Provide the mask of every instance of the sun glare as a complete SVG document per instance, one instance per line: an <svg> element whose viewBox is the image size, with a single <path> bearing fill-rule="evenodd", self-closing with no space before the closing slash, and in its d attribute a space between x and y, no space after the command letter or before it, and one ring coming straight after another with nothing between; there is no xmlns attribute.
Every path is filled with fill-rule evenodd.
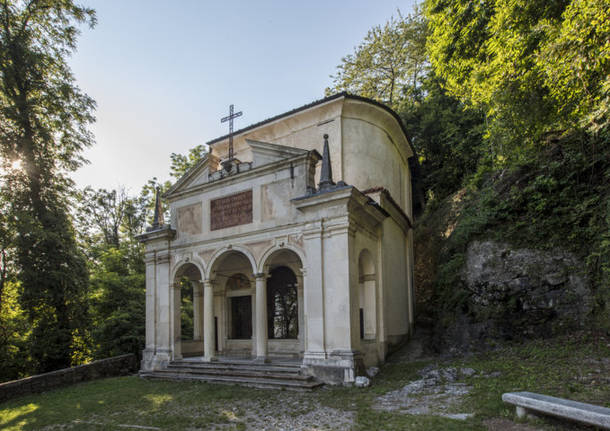
<svg viewBox="0 0 610 431"><path fill-rule="evenodd" d="M20 170L22 166L21 160L16 160L11 163L11 169L14 170Z"/></svg>

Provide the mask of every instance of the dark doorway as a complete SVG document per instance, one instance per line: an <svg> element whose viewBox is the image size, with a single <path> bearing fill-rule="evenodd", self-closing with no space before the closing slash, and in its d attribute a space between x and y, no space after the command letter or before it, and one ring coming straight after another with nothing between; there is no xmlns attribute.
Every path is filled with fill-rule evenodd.
<svg viewBox="0 0 610 431"><path fill-rule="evenodd" d="M231 307L231 339L251 339L252 335L252 305L251 296L230 297Z"/></svg>
<svg viewBox="0 0 610 431"><path fill-rule="evenodd" d="M268 339L296 339L298 336L298 306L297 283L296 277L293 271L289 268L284 266L279 266L270 271L270 277L267 281L267 301L268 335Z"/></svg>

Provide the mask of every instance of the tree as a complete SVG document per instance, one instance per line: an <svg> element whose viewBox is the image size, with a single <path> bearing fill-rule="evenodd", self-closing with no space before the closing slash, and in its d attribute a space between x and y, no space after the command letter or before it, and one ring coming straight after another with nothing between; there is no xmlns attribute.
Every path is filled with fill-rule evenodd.
<svg viewBox="0 0 610 431"><path fill-rule="evenodd" d="M91 271L92 311L93 325L92 334L95 356L101 358L128 353L139 355L144 346L145 318L145 274L142 247L138 244L123 243L120 248L110 246L101 251L95 266Z"/></svg>
<svg viewBox="0 0 610 431"><path fill-rule="evenodd" d="M489 141L495 145L495 151L502 157L519 157L527 147L540 146L548 133L564 132L582 126L598 130L607 124L610 86L610 56L607 43L610 36L610 13L606 1L568 0L521 0L508 2L499 0L484 2L429 0L424 5L430 29L428 44L431 62L437 74L445 80L448 92L466 103L481 107L487 115Z"/></svg>
<svg viewBox="0 0 610 431"><path fill-rule="evenodd" d="M372 29L353 54L343 58L335 76L332 89L327 89L327 93L344 90L380 101L390 105L399 113L405 125L409 139L416 149L418 158L411 167L415 173L414 208L419 209L423 204L420 189L424 188L427 198L441 199L461 187L463 180L476 171L479 161L484 153L482 142L484 118L480 109L472 109L443 89L444 81L430 68L426 51L427 23L424 15L416 8L414 13L405 17L399 14L398 19L391 18L383 27L377 26Z"/></svg>
<svg viewBox="0 0 610 431"><path fill-rule="evenodd" d="M176 153L172 153L170 157L171 161L170 168L170 174L173 178L178 179L184 175L189 169L193 167L207 154L207 150L206 146L201 144L189 150L189 152L185 155Z"/></svg>
<svg viewBox="0 0 610 431"><path fill-rule="evenodd" d="M544 73L545 83L558 108L559 115L595 133L608 128L610 120L610 49L608 45L610 38L610 8L605 0L581 0L571 2L562 15L561 25L554 26L549 23L544 23L546 41L536 58L537 64Z"/></svg>
<svg viewBox="0 0 610 431"><path fill-rule="evenodd" d="M391 17L383 26L374 26L367 34L364 40L355 50L354 54L348 55L342 59L336 75L332 76L334 85L326 90L327 94L340 91L346 91L376 100L395 108L399 106L402 99L410 93L416 92L425 73L427 62L425 50L426 32L426 24L417 8L414 14L404 18L398 10L398 18Z"/></svg>
<svg viewBox="0 0 610 431"><path fill-rule="evenodd" d="M484 128L484 116L480 110L470 108L445 92L442 88L442 82L432 71L422 81L422 88L425 96L422 100L403 103L400 115L407 127L410 139L416 148L419 165L419 175L413 175L427 195L426 200L441 200L460 188L464 181L477 171L479 164L487 155L483 142Z"/></svg>
<svg viewBox="0 0 610 431"><path fill-rule="evenodd" d="M126 190L122 187L112 190L101 189L95 190L87 187L77 193L75 199L75 206L77 210L75 214L79 234L86 254L94 253L96 249L112 247L119 248L124 241L133 241L135 237L143 231L150 205L148 193L133 197L128 196Z"/></svg>
<svg viewBox="0 0 610 431"><path fill-rule="evenodd" d="M66 58L75 49L78 32L77 24L95 25L95 11L74 4L71 0L4 0L0 5L0 160L3 166L20 167L5 175L2 192L10 204L9 210L15 222L15 259L19 284L19 301L32 328L29 346L37 371L46 371L67 366L85 359L84 344L87 315L87 292L88 276L84 257L77 246L67 203L71 183L65 174L83 163L81 151L92 143L92 136L86 127L93 119L94 102L76 86Z"/></svg>

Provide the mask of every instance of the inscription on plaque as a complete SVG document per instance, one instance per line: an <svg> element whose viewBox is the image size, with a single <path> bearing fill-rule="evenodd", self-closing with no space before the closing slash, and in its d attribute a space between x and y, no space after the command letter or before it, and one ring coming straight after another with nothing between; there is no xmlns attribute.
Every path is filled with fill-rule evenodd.
<svg viewBox="0 0 610 431"><path fill-rule="evenodd" d="M212 200L210 201L211 223L210 230L215 230L250 223L252 222L252 190L248 190L243 192L228 196Z"/></svg>

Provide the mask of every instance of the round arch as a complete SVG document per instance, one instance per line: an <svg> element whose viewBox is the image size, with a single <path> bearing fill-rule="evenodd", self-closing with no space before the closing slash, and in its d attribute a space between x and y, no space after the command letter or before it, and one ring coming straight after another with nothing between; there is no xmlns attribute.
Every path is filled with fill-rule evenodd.
<svg viewBox="0 0 610 431"><path fill-rule="evenodd" d="M266 250L263 254L260 260L258 269L257 273L264 273L269 266L269 262L274 255L279 252L284 251L290 251L294 253L299 259L301 268L305 268L305 255L303 251L297 247L289 244L285 244L281 246L275 245Z"/></svg>
<svg viewBox="0 0 610 431"><path fill-rule="evenodd" d="M359 330L361 339L370 340L375 339L377 334L377 281L375 260L372 253L368 249L364 248L360 252L358 259L358 277L359 319Z"/></svg>
<svg viewBox="0 0 610 431"><path fill-rule="evenodd" d="M205 275L205 264L201 259L197 257L191 258L184 258L175 263L171 272L170 283L174 283L177 276L181 275L181 273L189 264L195 266L199 272L201 278L197 281L202 281Z"/></svg>
<svg viewBox="0 0 610 431"><path fill-rule="evenodd" d="M250 250L245 247L241 246L228 246L220 249L215 252L210 259L208 266L207 272L205 274L205 279L211 279L213 275L213 272L226 256L232 252L239 253L243 255L250 263L252 272L256 274L257 266L256 261Z"/></svg>
<svg viewBox="0 0 610 431"><path fill-rule="evenodd" d="M371 253L368 249L364 248L360 252L358 260L359 276L371 275L375 275L376 273L375 261Z"/></svg>

